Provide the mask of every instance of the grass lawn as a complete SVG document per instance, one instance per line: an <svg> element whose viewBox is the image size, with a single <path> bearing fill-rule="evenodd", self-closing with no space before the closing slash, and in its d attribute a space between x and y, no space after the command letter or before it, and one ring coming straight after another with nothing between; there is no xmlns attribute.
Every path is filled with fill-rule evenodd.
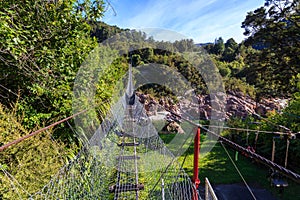
<svg viewBox="0 0 300 200"><path fill-rule="evenodd" d="M230 160L224 149L220 143L216 143L212 150L203 157L200 152L200 157L199 166L200 170L199 173L199 177L203 185L205 177L208 177L212 185L221 184L243 183L241 178ZM269 168L266 167L258 163L254 163L251 159L243 156L239 152L237 161L235 161L235 154L236 152L225 146L234 161L247 183L251 186L255 186L264 188L272 192L272 194L280 199L289 200L300 200L300 185L290 180L287 180L289 185L284 191L283 195L279 194L279 190L275 188L270 186L270 182L267 177ZM193 173L193 143L191 146L178 160L181 164L185 158L183 166L184 169L191 177ZM171 141L175 134L160 134L161 138L167 143ZM203 146L200 148L206 148Z"/></svg>

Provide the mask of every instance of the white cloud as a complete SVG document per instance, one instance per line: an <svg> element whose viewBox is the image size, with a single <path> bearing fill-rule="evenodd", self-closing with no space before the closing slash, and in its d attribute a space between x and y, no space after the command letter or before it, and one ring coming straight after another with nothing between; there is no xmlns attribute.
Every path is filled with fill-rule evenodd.
<svg viewBox="0 0 300 200"><path fill-rule="evenodd" d="M114 18L109 18L108 23L116 21L116 24L124 28L139 28L156 27L166 29L170 29L179 32L192 38L197 42L212 42L216 38L221 36L225 39L226 38L232 37L239 42L243 39L241 24L245 17L247 12L262 5L264 0L246 0L242 1L230 0L195 0L187 2L186 0L163 0L134 1L127 0L127 4L123 0L121 6L119 3L122 1L119 1L114 4L119 5L115 8L119 10L120 15ZM155 34L160 36L161 38L163 33Z"/></svg>
<svg viewBox="0 0 300 200"><path fill-rule="evenodd" d="M153 36L154 39L160 41L169 41L173 42L177 40L187 39L188 38L184 35L172 30L157 28L142 28L140 29L136 29L146 33L147 33L147 36Z"/></svg>

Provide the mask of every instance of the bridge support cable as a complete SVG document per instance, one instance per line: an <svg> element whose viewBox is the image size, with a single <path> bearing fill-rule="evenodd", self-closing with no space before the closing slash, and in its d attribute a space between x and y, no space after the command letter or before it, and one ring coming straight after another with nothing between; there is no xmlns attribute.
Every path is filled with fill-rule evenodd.
<svg viewBox="0 0 300 200"><path fill-rule="evenodd" d="M209 130L210 129L206 128L200 124L195 123L190 120L186 119L175 113L169 110L166 111L170 112L173 116L174 115L191 124L195 126L195 127L199 127L208 133L214 136L224 143L225 144L236 150L247 154L257 161L274 169L280 172L287 177L298 183L300 183L300 175L286 168L275 163L270 160L263 157L233 142L226 138L221 136L214 132Z"/></svg>
<svg viewBox="0 0 300 200"><path fill-rule="evenodd" d="M69 162L51 179L49 183L33 196L34 199L112 199L117 192L117 199L136 199L138 190L139 199L145 199L154 200L162 198L162 187L155 185L156 181L161 182L162 176L164 180L164 187L163 187L165 199L178 200L191 200L193 196L193 184L189 177L182 169L176 161L172 153L166 146L151 123L146 123L139 125L139 120L131 121L126 121L124 116L113 114L108 116L101 122L100 126L86 145L79 153L76 157ZM132 123L136 131L132 132L130 127L122 126L123 121ZM131 112L134 114L146 116L144 112ZM140 180L145 180L148 184L143 185ZM113 180L116 184L109 188ZM126 159L122 159L126 156L133 156ZM138 174L138 183L136 180L136 174ZM138 166L138 171L133 170ZM144 106L138 105L139 109ZM141 159L134 159L139 157Z"/></svg>
<svg viewBox="0 0 300 200"><path fill-rule="evenodd" d="M139 110L136 106L136 96L133 89L132 76L132 68L130 64L129 69L129 78L127 88L125 95L125 101L126 105L124 109L124 119L121 125L125 131L121 136L123 141L117 145L121 148L120 152L120 156L116 159L118 160L117 177L116 184L110 187L109 191L115 193L114 200L128 198L127 194L122 194L128 192L135 191L135 199L138 200L139 198L139 191L144 189L144 185L139 183L138 161L140 158L137 154L137 147L139 144L136 137L137 133L136 126L133 124L138 121L137 114ZM128 152L132 152L133 147L133 155L124 155ZM122 180L126 176L126 181ZM134 197L130 195L130 200Z"/></svg>
<svg viewBox="0 0 300 200"><path fill-rule="evenodd" d="M256 200L256 198L254 194L244 178L240 171L232 159L229 153L224 145L222 141L220 142L227 155L235 168L239 175L243 181L247 188L254 200Z"/></svg>
<svg viewBox="0 0 300 200"><path fill-rule="evenodd" d="M182 169L182 166L176 164L176 158L171 152L170 154L172 155L171 160L167 166L162 169L161 174L158 179L154 186L150 192L150 196L154 191L155 189L158 185L160 181L161 180L168 176L168 175L170 172L170 171L174 170L178 171L178 175L175 178L174 183L177 183L179 178L180 179L185 178L185 176L187 176ZM184 189L186 190L188 189L189 193L185 192L185 194L182 194L182 191L180 191L178 195L179 197L179 199L190 199L199 198L199 200L201 200L201 198L199 194L197 189L193 183L189 178L187 181L186 179L183 183L187 185L192 184L192 186L188 186ZM193 133L194 132L190 132L188 136L189 137L186 137L184 142L177 148L181 150L182 149L184 144L186 144L189 138ZM175 185L171 187L177 187L181 189L181 185L173 184ZM174 199L177 199L176 195L173 196L175 196Z"/></svg>
<svg viewBox="0 0 300 200"><path fill-rule="evenodd" d="M26 139L27 139L42 132L51 128L57 125L67 121L87 111L88 110L84 110L82 111L81 111L73 115L58 121L52 124L40 129L22 137L18 139L8 143L0 147L0 152L11 146L19 143Z"/></svg>
<svg viewBox="0 0 300 200"><path fill-rule="evenodd" d="M66 163L52 179L38 192L33 195L34 199L137 199L144 199L155 200L164 198L169 200L191 200L193 197L195 186L189 177L180 166L171 150L168 149L156 130L146 112L143 105L138 101L138 97L134 94L133 84L129 84L126 99L126 94L119 99L112 107L100 124L96 124L92 121L93 128L100 127L96 130L94 129L82 129L84 135L88 135L84 148L70 161ZM87 122L76 128L84 128L89 125L89 120ZM164 184L162 188L158 183L163 180ZM184 138L184 144L190 137ZM190 132L189 136L194 135L194 132ZM144 187L142 180L147 182ZM183 144L178 148L183 149ZM114 185L109 187L114 180Z"/></svg>

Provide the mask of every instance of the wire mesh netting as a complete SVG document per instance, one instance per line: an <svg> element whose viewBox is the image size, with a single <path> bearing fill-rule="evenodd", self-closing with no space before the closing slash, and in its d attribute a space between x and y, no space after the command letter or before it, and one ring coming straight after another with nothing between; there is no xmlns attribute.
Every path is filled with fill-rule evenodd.
<svg viewBox="0 0 300 200"><path fill-rule="evenodd" d="M130 133L136 133L134 123L139 123L138 120L135 122L124 118L123 129L118 125L117 120L106 119L101 125L92 138L89 145L82 149L75 159L62 168L58 174L39 192L33 198L52 199L136 199L138 193L138 199L162 199L162 190L165 190L165 199L192 199L192 189L193 185L189 178L180 167L169 150L165 146L158 134L151 133L151 137L139 137ZM148 125L144 126L140 126L136 129L143 132L143 134L156 129ZM164 179L164 187L161 186L161 179Z"/></svg>
<svg viewBox="0 0 300 200"><path fill-rule="evenodd" d="M159 136L157 131L151 122L138 98L133 92L132 77L130 74L126 92L120 99L111 109L97 129L93 134L87 133L92 136L88 141L85 146L75 158L61 169L52 180L37 193L30 197L34 199L181 199L193 199L194 186L187 174L181 168L179 164L176 160L176 156L169 150Z"/></svg>

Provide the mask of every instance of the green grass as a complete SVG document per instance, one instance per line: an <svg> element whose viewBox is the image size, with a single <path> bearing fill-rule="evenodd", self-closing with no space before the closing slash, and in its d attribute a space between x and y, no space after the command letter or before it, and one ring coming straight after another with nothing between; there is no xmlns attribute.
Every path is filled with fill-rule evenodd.
<svg viewBox="0 0 300 200"><path fill-rule="evenodd" d="M200 167L199 177L203 184L205 177L208 177L212 185L223 184L242 183L243 181L234 167L228 156L223 148L220 143L216 143L216 144L209 153L208 152L204 158L200 153L199 169ZM264 188L268 190L275 196L279 199L290 200L295 200L300 199L300 185L290 180L287 180L289 185L284 191L283 195L279 194L279 190L275 188L270 186L270 182L267 177L269 168L266 167L260 164L256 163L249 158L245 157L238 153L238 160L234 161L247 183L251 186L256 186ZM181 164L185 158L183 168L189 176L193 176L193 143L191 146L178 160ZM161 138L167 143L171 141L175 135L173 134L160 134ZM226 147L232 159L234 160L236 152ZM202 135L201 140L205 137ZM206 148L203 146L200 148Z"/></svg>

